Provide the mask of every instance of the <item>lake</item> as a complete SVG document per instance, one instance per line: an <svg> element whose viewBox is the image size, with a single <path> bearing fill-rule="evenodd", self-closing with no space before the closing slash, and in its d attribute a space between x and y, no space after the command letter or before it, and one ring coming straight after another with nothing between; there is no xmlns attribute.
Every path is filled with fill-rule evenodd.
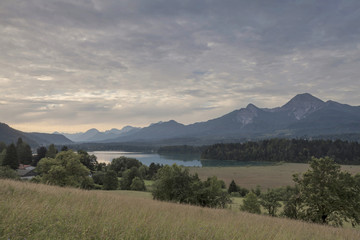
<svg viewBox="0 0 360 240"><path fill-rule="evenodd" d="M179 165L190 167L198 167L231 166L256 166L273 165L273 163L267 162L243 162L235 161L213 160L201 160L200 155L196 154L169 154L165 155L155 154L130 152L116 151L95 151L87 153L94 154L97 158L98 162L102 162L109 163L115 158L122 156L139 159L139 161L148 166L153 162L165 165L171 165L175 163Z"/></svg>

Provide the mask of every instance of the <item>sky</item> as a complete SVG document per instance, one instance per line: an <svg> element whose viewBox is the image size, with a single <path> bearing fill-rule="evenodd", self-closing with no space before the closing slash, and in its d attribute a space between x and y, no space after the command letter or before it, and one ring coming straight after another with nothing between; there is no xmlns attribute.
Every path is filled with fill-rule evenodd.
<svg viewBox="0 0 360 240"><path fill-rule="evenodd" d="M93 128L104 130L123 127L127 125L143 127L155 122L173 120L186 124L213 119L252 103L259 107L275 107L283 105L297 94L307 92L325 101L332 100L356 106L360 106L360 1L356 0L261 0L75 0L0 0L0 121L20 130L30 132L78 132Z"/></svg>

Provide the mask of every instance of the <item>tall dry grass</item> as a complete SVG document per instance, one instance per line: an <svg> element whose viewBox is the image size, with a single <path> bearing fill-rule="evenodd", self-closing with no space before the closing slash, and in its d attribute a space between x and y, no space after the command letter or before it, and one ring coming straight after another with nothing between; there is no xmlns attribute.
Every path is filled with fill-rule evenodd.
<svg viewBox="0 0 360 240"><path fill-rule="evenodd" d="M224 239L282 239L286 240L293 239L360 239L360 232L356 230L336 228L283 219L255 215L221 209L212 209L162 202L136 197L120 195L112 192L105 192L89 191L5 180L0 180L0 239L88 239Z"/></svg>

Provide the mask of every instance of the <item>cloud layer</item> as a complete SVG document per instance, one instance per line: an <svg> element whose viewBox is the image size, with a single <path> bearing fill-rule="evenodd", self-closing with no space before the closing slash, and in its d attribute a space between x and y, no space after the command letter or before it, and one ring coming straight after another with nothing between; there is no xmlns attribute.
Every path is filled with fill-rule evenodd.
<svg viewBox="0 0 360 240"><path fill-rule="evenodd" d="M67 0L6 0L0 2L0 121L28 131L78 131L93 127L105 129L127 125L144 126L156 121L173 119L186 124L213 118L245 106L250 102L260 107L272 107L281 105L298 93L308 92L325 100L330 99L354 105L360 105L360 40L360 2L356 0L332 1L263 1L161 0L154 1L142 0L81 0L77 1Z"/></svg>

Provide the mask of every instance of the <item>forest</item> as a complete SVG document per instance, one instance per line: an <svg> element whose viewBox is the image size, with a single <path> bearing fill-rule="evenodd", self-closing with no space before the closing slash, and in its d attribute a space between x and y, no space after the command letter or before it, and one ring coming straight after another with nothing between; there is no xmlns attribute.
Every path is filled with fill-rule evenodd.
<svg viewBox="0 0 360 240"><path fill-rule="evenodd" d="M360 144L357 142L351 142L338 140L334 141L328 140L279 139L269 139L256 142L235 143L223 144L217 144L209 146L202 151L201 158L204 159L231 160L242 161L246 162L251 161L286 162L301 163L306 163L310 161L312 157L320 158L328 156L334 159L337 164L353 164L355 165L360 164Z"/></svg>

